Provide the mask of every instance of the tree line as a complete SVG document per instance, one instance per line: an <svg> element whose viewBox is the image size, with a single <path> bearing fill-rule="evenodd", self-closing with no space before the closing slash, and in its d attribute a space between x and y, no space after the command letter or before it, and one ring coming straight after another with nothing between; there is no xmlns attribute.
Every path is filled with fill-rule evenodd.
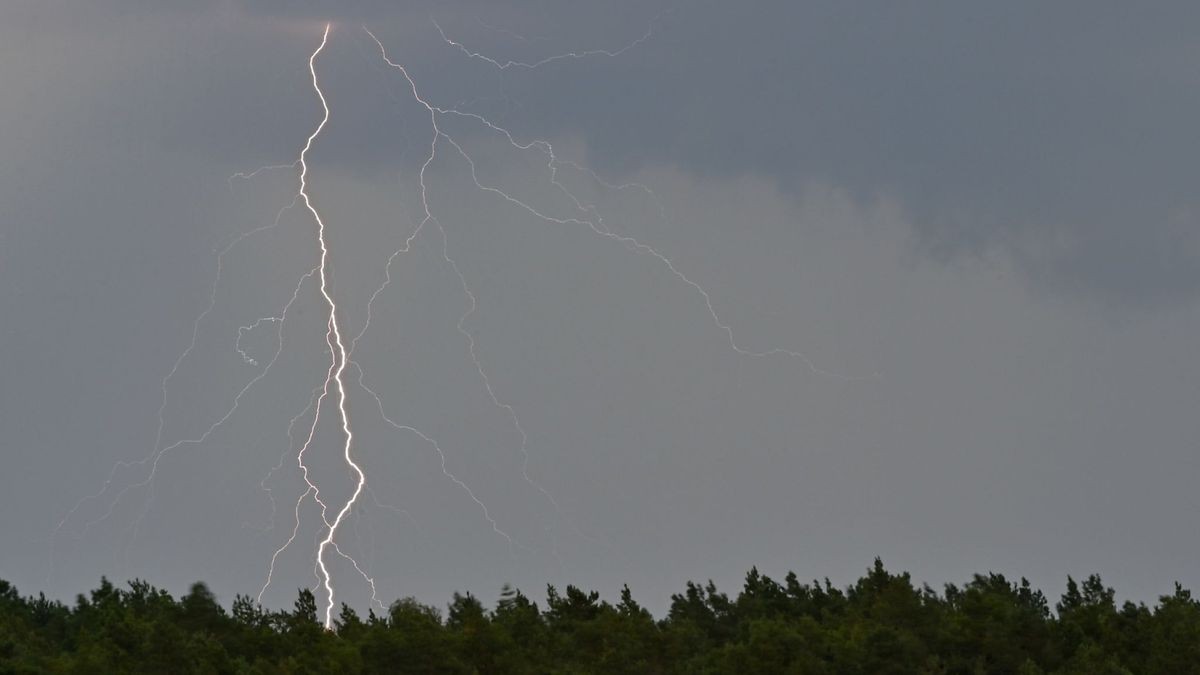
<svg viewBox="0 0 1200 675"><path fill-rule="evenodd" d="M682 592L672 596L668 613L659 620L635 601L627 586L615 604L573 586L548 589L544 607L508 586L490 610L471 594L454 594L445 611L410 599L397 600L385 613L362 616L343 604L332 631L320 625L315 595L302 588L292 610L267 611L247 596L238 596L227 611L202 582L178 599L140 580L120 589L106 580L70 605L39 596L22 597L12 585L0 580L0 673L662 673L1035 674L1200 673L1200 604L1180 585L1152 605L1114 602L1114 591L1093 574L1079 583L1069 577L1065 594L1053 605L1024 579L1013 583L1000 574L979 574L963 586L947 585L941 590L914 586L908 573L892 574L878 559L856 583L840 589L828 581L803 583L792 573L779 582L751 569L736 597L720 591L712 584L688 583Z"/></svg>

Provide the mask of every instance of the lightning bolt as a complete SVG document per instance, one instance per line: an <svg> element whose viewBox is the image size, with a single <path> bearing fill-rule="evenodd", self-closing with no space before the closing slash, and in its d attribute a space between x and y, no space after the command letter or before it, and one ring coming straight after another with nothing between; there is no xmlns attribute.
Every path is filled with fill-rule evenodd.
<svg viewBox="0 0 1200 675"><path fill-rule="evenodd" d="M317 58L328 42L331 24L326 24L320 44L310 57L308 62L313 88L321 103L323 118L307 139L298 161L300 166L300 197L318 226L318 240L321 254L319 268L320 292L329 307L328 327L326 341L331 353L331 361L310 434L297 456L314 497L319 500L319 491L309 478L307 466L303 464L305 454L312 442L319 417L321 402L328 396L331 384L336 388L338 413L344 440L342 456L356 478L353 492L326 528L326 534L319 544L316 561L327 597L324 622L327 628L332 627L332 611L335 604L335 591L326 561L326 551L332 547L343 557L349 560L360 574L367 576L355 561L340 550L334 542L339 527L362 493L366 483L365 474L352 456L353 434L347 409L347 394L343 376L348 360L348 353L343 341L338 319L339 310L330 290L329 273L329 247L326 237L326 224L313 204L308 189L308 166L306 158L314 142L326 125L330 116L328 104L319 83L315 65ZM321 501L322 519L328 507ZM367 577L375 596L374 581Z"/></svg>
<svg viewBox="0 0 1200 675"><path fill-rule="evenodd" d="M287 425L287 446L260 484L271 504L269 531L275 526L276 499L268 483L292 452L303 483L293 508L290 534L272 553L258 597L259 604L275 579L277 561L297 540L301 527L301 511L310 498L320 513L321 522L314 539L313 573L323 601L323 625L332 629L336 592L330 560L335 555L349 563L370 588L371 602L382 608L373 576L338 544L338 536L347 519L355 516L354 507L364 496L383 509L407 516L403 510L380 502L371 491L363 465L355 458L355 440L348 407L347 367L354 366L356 388L374 401L381 419L395 431L414 436L436 453L443 476L470 499L496 536L504 540L514 560L518 551L537 552L514 537L468 483L449 469L446 451L434 437L391 416L381 396L369 385L366 371L353 357L360 340L371 327L375 303L392 283L392 266L431 225L437 231L442 261L457 279L467 305L455 327L464 340L469 359L492 405L502 411L519 437L522 478L578 536L595 541L575 526L552 494L533 476L529 436L515 406L500 395L479 353L474 335L465 326L478 308L478 298L451 252L449 233L430 205L427 174L442 150L465 163L475 189L547 225L586 228L591 233L662 266L695 294L734 353L749 357L784 357L795 360L812 372L838 379L868 379L825 371L801 352L784 348L748 349L737 341L733 327L719 315L709 291L685 273L671 258L645 242L609 228L597 204L580 199L558 176L564 170L582 173L604 188L615 191L638 190L652 200L664 221L668 213L656 194L642 183L611 183L588 168L558 156L552 143L546 139L520 140L506 128L475 112L438 106L425 97L406 67L390 58L381 40L366 25L362 28L378 48L382 63L401 75L413 99L429 114L430 132L428 150L418 172L421 218L400 247L385 260L382 282L367 299L363 327L347 341L333 287L329 228L311 193L309 154L330 120L331 111L317 73L317 62L328 44L333 24L325 24L320 43L307 59L311 86L321 106L321 119L307 137L296 161L233 174L228 180L249 179L268 170L297 169L299 187L291 202L278 211L272 223L244 232L216 250L216 273L205 309L193 320L191 340L162 380L154 450L140 461L116 463L97 493L84 497L60 520L51 538L51 574L53 569L53 542L86 504L110 495L119 472L149 466L146 477L117 491L100 516L84 524L83 530L109 518L126 494L137 488L148 487L141 513L132 524L132 542L148 512L160 459L182 446L202 444L235 414L244 396L270 372L283 349L285 322L304 285L315 277L322 302L327 308L325 342L329 355L323 382L313 389L306 407ZM290 298L280 311L238 327L234 348L245 364L260 369L260 364L241 344L246 334L268 324L275 328L276 346L271 358L237 393L229 407L198 437L163 443L169 384L196 347L201 324L214 309L226 254L241 241L278 226L284 213L302 205L316 226L318 263L298 280ZM504 139L516 153L539 153L544 158L547 183L567 200L564 213L554 213L482 179L472 155L439 123L449 116L462 119ZM338 419L341 458L355 486L341 505L330 502L311 473L308 460L315 447L318 428L330 410ZM429 19L446 45L499 71L517 68L532 70L557 61L597 56L618 57L653 37L653 20L643 35L618 49L567 52L528 62L496 59L472 50L449 37L435 19ZM296 448L295 427L311 415L305 439ZM551 555L558 561L557 537L552 537Z"/></svg>

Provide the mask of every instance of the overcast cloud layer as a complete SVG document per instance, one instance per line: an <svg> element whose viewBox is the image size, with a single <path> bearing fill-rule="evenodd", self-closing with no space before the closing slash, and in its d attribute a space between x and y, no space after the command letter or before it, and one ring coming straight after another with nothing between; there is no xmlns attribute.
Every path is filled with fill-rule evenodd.
<svg viewBox="0 0 1200 675"><path fill-rule="evenodd" d="M316 264L314 224L297 209L230 249L193 349L168 384L162 436L167 443L204 434L271 359L279 310L301 283L278 361L207 441L167 454L152 487L117 493L145 478L140 467L119 468L100 497L112 466L153 452L163 383L209 303L219 247L270 222L297 190L288 168L230 180L236 172L293 161L321 114L306 68L327 19L336 23L317 66L332 115L311 156L313 195L330 224L335 286L349 334L358 334L389 259L421 221L417 174L433 138L428 115L359 25L367 23L432 103L488 116L523 142L541 137L612 185L636 181L654 192L607 187L565 164L557 176L615 232L651 245L705 291L743 349L801 351L808 359L737 354L700 293L659 261L574 224L546 223L474 186L468 165L445 143L428 171L429 199L447 235L426 228L391 266L392 279L355 354L366 393L352 367L351 410L372 490L340 541L367 561L385 600L409 594L440 603L455 588L488 596L508 581L530 590L568 581L613 594L623 584L662 601L691 577L732 585L748 567L850 580L876 555L925 579L948 582L985 569L1025 575L1054 593L1068 575L1099 571L1129 597L1149 600L1176 579L1196 587L1197 405L1200 401L1200 218L1195 187L1200 87L1195 3L1059 3L951 4L733 3L174 3L108 0L79 8L56 2L13 3L0 12L0 380L0 577L65 597L109 577L142 577L177 590L202 577L222 595L258 591L302 491L286 431L325 373L323 305L306 273ZM469 117L441 122L476 161L477 177L561 218L580 215L551 182L544 156L517 150ZM267 603L289 603L297 586L310 585L316 511L303 509L297 545L284 555ZM320 427L313 461L335 501L349 493L334 426ZM443 253L455 260L479 305L463 322L500 401L514 408L529 439L527 472L519 434L475 370L459 321L472 305ZM570 51L629 50L503 70L444 43L437 30L498 61L533 61ZM346 600L365 608L368 594L352 570L334 568ZM434 436L447 456L381 418Z"/></svg>

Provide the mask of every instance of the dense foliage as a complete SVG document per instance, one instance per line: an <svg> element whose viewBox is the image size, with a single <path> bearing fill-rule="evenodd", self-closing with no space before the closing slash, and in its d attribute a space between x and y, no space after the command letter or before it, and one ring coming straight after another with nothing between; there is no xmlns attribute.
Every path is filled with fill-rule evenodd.
<svg viewBox="0 0 1200 675"><path fill-rule="evenodd" d="M1131 603L1116 606L1113 592L1095 575L1080 583L1071 580L1053 612L1045 596L1024 581L1014 584L997 574L979 575L963 587L948 585L943 592L914 587L908 574L891 574L877 561L867 574L845 590L823 583L802 584L792 573L780 584L752 570L736 598L720 592L712 585L688 584L684 592L673 597L667 617L657 621L624 590L615 605L569 585L562 593L550 587L545 608L507 587L495 607L488 610L473 595L455 595L445 614L410 599L394 603L385 616L360 617L343 605L334 631L321 628L313 593L302 589L292 611L266 612L247 597L238 597L227 612L202 583L178 600L140 581L120 590L107 581L71 606L39 597L24 597L0 580L0 673L68 672L99 673L637 673L1200 673L1200 604L1178 585L1153 608Z"/></svg>

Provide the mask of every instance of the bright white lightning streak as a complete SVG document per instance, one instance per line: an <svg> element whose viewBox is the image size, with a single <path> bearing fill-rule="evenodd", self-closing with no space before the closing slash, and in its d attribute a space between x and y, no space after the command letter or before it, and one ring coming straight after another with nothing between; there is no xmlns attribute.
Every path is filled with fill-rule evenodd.
<svg viewBox="0 0 1200 675"><path fill-rule="evenodd" d="M374 581L368 577L354 560L344 554L334 542L339 527L356 502L365 487L365 475L352 456L353 435L346 406L347 395L342 377L349 358L343 341L338 321L338 308L330 290L328 265L329 247L326 238L326 226L320 214L313 205L308 190L308 167L306 159L314 141L328 122L330 115L328 104L320 87L315 67L316 59L327 44L331 24L326 24L320 44L308 59L312 85L322 105L323 117L306 141L299 158L300 172L300 197L318 225L318 240L321 251L319 269L320 292L330 307L326 340L331 352L331 363L309 437L297 455L305 475L305 479L322 509L322 518L328 525L326 534L318 546L316 562L327 597L324 618L325 628L332 628L332 611L335 604L335 591L325 559L327 549L333 547L338 554L350 561L369 582L374 596ZM343 458L356 477L355 487L351 496L340 509L331 523L326 518L326 505L319 500L319 493L309 479L307 467L303 463L304 454L313 440L322 401L328 396L331 382L337 388L337 405L344 437Z"/></svg>
<svg viewBox="0 0 1200 675"><path fill-rule="evenodd" d="M320 418L321 404L328 395L329 384L334 381L335 367L331 364L323 385L317 387L307 408L291 420L288 427L289 450L291 446L292 430L296 422L315 406L313 419L307 438L297 454L297 465L301 470L306 489L297 499L294 509L295 519L292 533L284 543L275 550L270 559L266 579L257 596L257 601L261 604L263 596L273 580L276 563L280 555L294 543L300 526L299 513L304 501L310 496L320 509L321 517L326 532L335 534L338 521L331 522L328 517L329 505L321 498L319 486L310 478L309 468L304 461L304 453L312 444ZM371 601L384 610L384 604L378 598L375 580L360 565L357 560L344 552L330 535L325 539L338 555L350 563L371 588ZM314 571L319 585L332 584L322 558L319 554L314 564ZM268 492L272 505L272 523L275 511L275 503L270 491L265 485L270 476L282 467L283 461L282 457L280 463L273 467L260 484ZM359 471L362 480L359 490L366 490L365 476ZM323 553L318 542L318 553ZM330 595L330 612L333 601ZM327 613L326 627L330 618Z"/></svg>
<svg viewBox="0 0 1200 675"><path fill-rule="evenodd" d="M328 518L328 507L320 497L317 485L308 478L307 468L298 456L297 460L303 473L306 488L294 504L294 519L291 533L285 542L275 550L270 559L266 578L257 595L257 601L261 606L263 597L272 583L278 558L293 544L298 534L301 522L300 511L305 500L311 496L314 502L320 507L322 520L327 529L333 527ZM387 609L378 598L375 580L359 564L356 559L342 551L336 541L331 544L337 554L351 564L367 583L371 590L371 601L383 610ZM262 486L270 498L272 506L271 522L273 527L275 511L275 502L270 490L265 485L270 476L281 468L284 461L281 457L280 463L274 467L262 481ZM295 423L313 408L318 391L323 391L324 387L318 387L314 392L313 398L306 409L290 421L288 437L292 439L291 430ZM377 506L395 511L402 515L409 515L402 510L380 503L372 496ZM319 585L323 582L319 566L314 561L314 571ZM364 484L364 492L371 494L369 487Z"/></svg>

